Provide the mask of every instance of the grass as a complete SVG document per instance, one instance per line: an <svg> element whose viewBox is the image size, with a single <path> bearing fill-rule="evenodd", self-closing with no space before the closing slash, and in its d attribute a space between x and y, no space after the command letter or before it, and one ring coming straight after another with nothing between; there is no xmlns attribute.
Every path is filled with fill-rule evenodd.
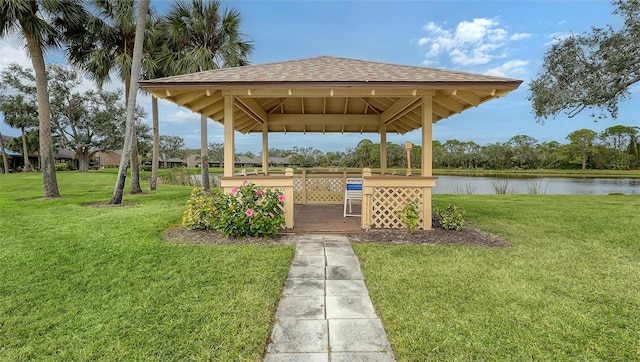
<svg viewBox="0 0 640 362"><path fill-rule="evenodd" d="M537 360L606 360L617 361L640 360L640 201L639 196L453 195L438 195L438 201L460 205L467 210L467 217L473 225L501 235L513 244L513 248L497 248L355 244L354 248L360 260L372 300L383 321L398 361Z"/></svg>
<svg viewBox="0 0 640 362"><path fill-rule="evenodd" d="M179 221L191 188L160 185L158 191L137 195L125 195L125 201L135 205L120 207L84 207L87 203L109 201L116 176L111 172L94 172L90 173L62 172L57 174L63 199L41 201L42 183L40 174L0 175L0 327L0 360L215 360L260 361L293 253L293 246L248 246L174 245L161 241L162 232Z"/></svg>

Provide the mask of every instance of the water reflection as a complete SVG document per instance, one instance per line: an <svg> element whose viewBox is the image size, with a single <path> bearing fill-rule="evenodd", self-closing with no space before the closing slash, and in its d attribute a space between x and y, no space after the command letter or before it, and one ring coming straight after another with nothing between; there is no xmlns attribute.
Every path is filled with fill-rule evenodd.
<svg viewBox="0 0 640 362"><path fill-rule="evenodd" d="M528 178L467 177L458 176L439 176L433 191L434 194L492 194L501 193L504 189L506 193L519 194L603 194L618 193L640 195L640 178L558 178L552 177Z"/></svg>

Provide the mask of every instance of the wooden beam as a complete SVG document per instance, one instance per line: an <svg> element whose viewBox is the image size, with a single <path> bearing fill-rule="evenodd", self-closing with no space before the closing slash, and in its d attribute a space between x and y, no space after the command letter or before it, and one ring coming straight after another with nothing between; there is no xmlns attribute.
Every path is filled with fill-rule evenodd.
<svg viewBox="0 0 640 362"><path fill-rule="evenodd" d="M458 89L453 94L457 97L461 99L469 104L474 107L478 105L482 102L482 100L478 95L473 92L465 90Z"/></svg>
<svg viewBox="0 0 640 362"><path fill-rule="evenodd" d="M251 113L255 116L256 120L260 121L262 123L266 122L268 117L267 113L264 110L254 99L250 98L245 98L243 99L238 99L238 102L243 105L246 109L247 113Z"/></svg>
<svg viewBox="0 0 640 362"><path fill-rule="evenodd" d="M349 114L345 115L339 114L306 114L302 115L296 114L270 114L268 117L268 124L318 124L316 125L324 124L330 125L334 124L359 124L378 125L380 122L380 116L376 115Z"/></svg>
<svg viewBox="0 0 640 362"><path fill-rule="evenodd" d="M301 89L297 88L277 89L251 89L251 95L248 95L247 89L235 89L223 90L223 95L233 95L239 98L249 97L256 98L267 97L265 98L282 97L369 97L373 96L378 97L384 96L395 97L407 97L420 96L424 93L431 93L433 90L414 89L408 88L404 89L364 88L348 88L319 89Z"/></svg>
<svg viewBox="0 0 640 362"><path fill-rule="evenodd" d="M417 107L419 105L418 98L401 98L384 111L381 115L381 122L384 123L391 123L391 122Z"/></svg>
<svg viewBox="0 0 640 362"><path fill-rule="evenodd" d="M432 98L434 102L453 111L453 113L459 113L463 111L463 106L462 104L447 96L443 93L439 92L434 96Z"/></svg>

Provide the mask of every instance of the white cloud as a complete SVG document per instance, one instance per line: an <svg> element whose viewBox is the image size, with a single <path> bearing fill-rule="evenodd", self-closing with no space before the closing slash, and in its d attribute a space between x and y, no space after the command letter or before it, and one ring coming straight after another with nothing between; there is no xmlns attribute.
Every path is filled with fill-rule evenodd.
<svg viewBox="0 0 640 362"><path fill-rule="evenodd" d="M497 67L492 68L486 71L485 74L490 75L502 77L515 77L519 75L527 72L527 68L526 68L529 63L528 61L520 60L511 60Z"/></svg>
<svg viewBox="0 0 640 362"><path fill-rule="evenodd" d="M31 69L31 61L23 45L19 45L17 42L6 39L0 39L0 70L7 68L8 65L12 63L17 63L24 67Z"/></svg>
<svg viewBox="0 0 640 362"><path fill-rule="evenodd" d="M485 18L476 18L471 21L461 21L453 30L444 28L432 22L422 27L428 34L417 41L418 46L429 46L423 64L433 64L437 62L436 58L442 55L448 56L449 60L455 64L465 66L474 66L486 64L493 60L504 56L504 50L510 42L529 38L533 34L523 33L509 34L507 30L500 28L498 20Z"/></svg>
<svg viewBox="0 0 640 362"><path fill-rule="evenodd" d="M572 36L572 33L567 33L558 32L550 34L547 36L551 39L550 40L542 45L546 47L553 45L559 42Z"/></svg>

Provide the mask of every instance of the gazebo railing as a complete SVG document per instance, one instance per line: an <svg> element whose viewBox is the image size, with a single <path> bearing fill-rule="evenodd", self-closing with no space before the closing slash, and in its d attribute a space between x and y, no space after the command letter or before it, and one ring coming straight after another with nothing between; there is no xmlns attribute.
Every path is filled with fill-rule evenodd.
<svg viewBox="0 0 640 362"><path fill-rule="evenodd" d="M222 188L228 193L233 186L240 186L246 178L258 186L282 190L285 196L285 212L286 228L294 228L294 203L303 204L342 204L344 200L344 191L347 178L355 177L363 179L363 190L361 223L362 229L399 229L404 228L401 212L409 202L415 202L418 207L420 217L418 227L424 230L431 230L431 190L435 185L436 177L388 175L373 175L370 169L365 168L362 173L345 172L335 173L308 173L304 171L295 175L293 169L287 168L284 174L271 174L267 176L259 174L242 176L224 177L220 179Z"/></svg>

